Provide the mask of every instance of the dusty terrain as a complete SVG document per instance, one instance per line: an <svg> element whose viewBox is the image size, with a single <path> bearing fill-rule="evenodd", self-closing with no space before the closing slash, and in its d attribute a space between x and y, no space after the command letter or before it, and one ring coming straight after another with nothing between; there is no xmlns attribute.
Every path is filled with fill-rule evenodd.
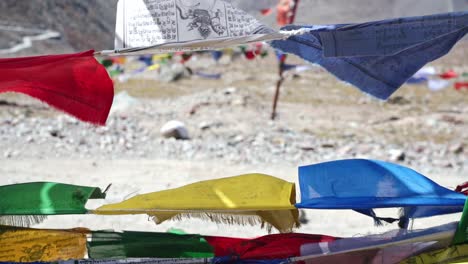
<svg viewBox="0 0 468 264"><path fill-rule="evenodd" d="M38 102L20 95L0 94L0 185L29 181L54 181L103 187L113 183L107 202L115 202L135 194L175 187L196 181L253 172L262 172L297 182L297 166L332 160L359 157L393 161L417 170L444 186L452 188L468 179L468 90L456 91L451 87L438 92L430 92L425 85L405 85L386 103L361 93L352 87L337 81L334 77L318 68L302 73L297 77L288 76L281 93L277 120L273 121L269 119L276 75L276 66L274 56L249 62L241 58L230 65L224 62L217 66L208 56L199 56L188 64L195 70L223 74L222 80L207 80L196 77L170 83L156 81L147 76L130 80L125 83L116 82L116 93L125 90L136 99L136 103L112 114L106 127L97 127L79 122ZM171 222L156 227L145 215L116 217L90 216L65 216L51 217L39 227L61 228L83 226L96 229L119 229L165 231L170 227L181 228L188 232L251 237L266 233L258 227L226 226L206 223L198 220ZM344 236L380 232L397 227L391 225L375 228L371 219L349 211L311 211L305 211L309 223L296 231ZM450 55L432 64L439 71L453 69L458 72L468 72L468 43L462 41ZM190 134L191 140L164 139L159 133L161 126L168 121L174 119L184 122ZM458 220L459 214L442 217L416 220L414 227L418 228ZM88 208L93 208L98 204L92 201ZM389 212L393 217L397 212Z"/></svg>

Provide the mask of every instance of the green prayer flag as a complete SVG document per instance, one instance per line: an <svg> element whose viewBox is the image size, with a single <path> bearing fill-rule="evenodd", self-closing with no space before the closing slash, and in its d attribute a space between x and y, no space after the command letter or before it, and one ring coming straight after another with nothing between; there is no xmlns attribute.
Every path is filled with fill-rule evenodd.
<svg viewBox="0 0 468 264"><path fill-rule="evenodd" d="M464 208L460 222L459 222L457 230L454 236L454 238L452 244L455 245L464 244L468 242L468 198L465 203Z"/></svg>
<svg viewBox="0 0 468 264"><path fill-rule="evenodd" d="M113 65L114 61L113 63L113 60L109 59L105 59L100 62L105 68L107 68Z"/></svg>
<svg viewBox="0 0 468 264"><path fill-rule="evenodd" d="M47 215L70 214L82 214L87 213L85 205L88 199L105 199L105 194L99 188L48 182L35 182L31 183L26 183L0 186L0 215Z"/></svg>
<svg viewBox="0 0 468 264"><path fill-rule="evenodd" d="M202 258L214 256L214 250L210 244L200 235L186 235L167 233L129 232L131 231L125 231L121 233L107 231L92 232L91 240L87 244L89 257L93 259L126 258Z"/></svg>

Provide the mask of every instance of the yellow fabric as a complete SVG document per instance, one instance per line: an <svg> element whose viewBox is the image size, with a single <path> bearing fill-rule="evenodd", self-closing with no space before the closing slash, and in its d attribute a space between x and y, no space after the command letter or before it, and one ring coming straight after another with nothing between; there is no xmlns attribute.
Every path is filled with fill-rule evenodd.
<svg viewBox="0 0 468 264"><path fill-rule="evenodd" d="M437 264L460 263L468 263L468 244L463 244L465 245L452 246L448 248L433 251L421 254L417 256L413 257L401 262L401 264Z"/></svg>
<svg viewBox="0 0 468 264"><path fill-rule="evenodd" d="M172 55L168 54L156 54L152 56L152 60L155 61L157 61L169 58Z"/></svg>
<svg viewBox="0 0 468 264"><path fill-rule="evenodd" d="M267 222L283 232L291 231L293 227L298 226L298 211L293 205L295 201L295 188L294 184L274 177L262 174L248 174L238 176L194 183L178 188L136 196L120 203L102 206L93 212L97 214L147 214L155 217L156 224L172 218L181 216L200 217L218 222L233 223L247 223L251 224ZM261 221L255 221L256 217Z"/></svg>
<svg viewBox="0 0 468 264"><path fill-rule="evenodd" d="M161 67L160 66L159 64L155 64L150 66L146 69L149 71L153 70L157 70Z"/></svg>
<svg viewBox="0 0 468 264"><path fill-rule="evenodd" d="M39 261L44 262L64 260L75 259L84 259L86 252L86 235L88 231L84 229L66 230L51 230L29 229L6 227L0 227L0 262L35 262Z"/></svg>

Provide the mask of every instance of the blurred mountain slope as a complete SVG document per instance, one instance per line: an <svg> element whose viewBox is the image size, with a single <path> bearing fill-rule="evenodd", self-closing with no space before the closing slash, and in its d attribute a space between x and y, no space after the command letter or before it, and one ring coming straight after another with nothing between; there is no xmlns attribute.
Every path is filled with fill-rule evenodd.
<svg viewBox="0 0 468 264"><path fill-rule="evenodd" d="M113 43L115 23L115 12L117 0L46 0L34 1L0 0L0 25L6 27L14 27L23 29L27 32L22 32L7 30L0 30L0 49L8 48L17 43L21 42L23 36L28 35L32 35L29 30L51 30L61 32L61 38L51 40L35 42L32 48L26 49L20 52L23 54L56 53L78 50L97 49L109 49L113 47Z"/></svg>

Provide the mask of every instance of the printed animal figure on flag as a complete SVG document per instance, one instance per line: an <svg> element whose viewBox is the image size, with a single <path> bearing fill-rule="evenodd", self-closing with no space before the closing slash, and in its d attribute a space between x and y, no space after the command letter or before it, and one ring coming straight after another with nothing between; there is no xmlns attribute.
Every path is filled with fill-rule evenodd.
<svg viewBox="0 0 468 264"><path fill-rule="evenodd" d="M31 247L28 247L23 249L23 253L27 254L27 256L23 256L20 258L21 262L26 262L37 261L41 259L45 256L49 257L51 256L51 252L50 251L51 246L52 245L49 244L45 245L35 245Z"/></svg>
<svg viewBox="0 0 468 264"><path fill-rule="evenodd" d="M188 25L188 30L191 31L197 29L201 36L205 39L209 37L212 32L214 32L218 35L223 35L226 29L221 23L221 18L224 16L220 9L213 11L217 0L214 0L212 5L210 9L206 9L202 8L200 3L191 6L187 6L182 4L181 0L176 0L176 6L178 11L181 19L186 20L190 19L192 20Z"/></svg>

